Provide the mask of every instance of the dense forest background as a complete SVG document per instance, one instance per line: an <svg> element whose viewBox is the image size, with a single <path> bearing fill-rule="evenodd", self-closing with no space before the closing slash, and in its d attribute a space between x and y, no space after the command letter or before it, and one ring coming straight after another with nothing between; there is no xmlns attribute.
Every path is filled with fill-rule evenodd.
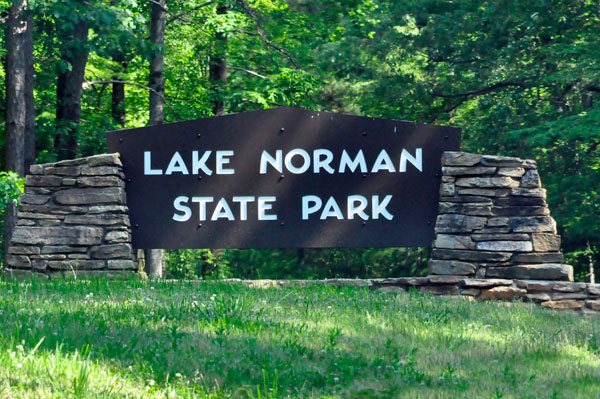
<svg viewBox="0 0 600 399"><path fill-rule="evenodd" d="M576 278L588 281L590 266L597 263L600 253L600 6L597 0L463 0L453 1L431 0L212 0L0 0L1 80L7 83L0 88L0 123L4 169L23 175L28 165L105 152L105 131L286 105L353 114L458 126L463 128L463 150L515 156L537 159L551 210L558 224L568 262L575 266ZM191 250L167 252L167 275L178 277L295 277L420 275L426 273L427 249L392 248L340 250ZM1 188L6 194L15 183L6 173Z"/></svg>

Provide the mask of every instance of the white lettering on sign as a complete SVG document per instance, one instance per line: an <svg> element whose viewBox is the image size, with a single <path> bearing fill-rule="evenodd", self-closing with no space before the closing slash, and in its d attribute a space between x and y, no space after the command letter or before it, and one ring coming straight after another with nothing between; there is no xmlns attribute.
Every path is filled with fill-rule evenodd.
<svg viewBox="0 0 600 399"><path fill-rule="evenodd" d="M199 213L199 220L201 221L205 221L207 212L206 211L206 206L208 202L213 202L214 198L212 197L192 197L192 202L200 204L198 205Z"/></svg>
<svg viewBox="0 0 600 399"><path fill-rule="evenodd" d="M202 156L203 157L198 158L199 152L194 150L192 153L192 174L197 175L200 169L208 176L212 175L212 170L206 166L206 162L211 155L212 151L205 151Z"/></svg>
<svg viewBox="0 0 600 399"><path fill-rule="evenodd" d="M151 151L144 151L144 175L172 175L178 173L184 175L190 175L188 166L185 160L178 151L174 153L169 162L165 171L159 168L153 168L152 161L152 155ZM193 175L198 175L200 171L209 176L213 174L213 170L207 166L207 162L213 153L212 151L208 150L203 152L201 157L199 151L193 151L191 155L191 170ZM235 173L235 169L224 167L230 163L231 159L234 155L234 151L230 150L220 150L214 152L215 164L215 174L222 175L230 175Z"/></svg>
<svg viewBox="0 0 600 399"><path fill-rule="evenodd" d="M314 213L320 209L322 205L322 200L318 196L312 195L302 196L302 220L308 220L310 215Z"/></svg>
<svg viewBox="0 0 600 399"><path fill-rule="evenodd" d="M334 169L330 165L334 158L333 154L330 150L322 149L318 149L313 152L314 161L314 165L313 172L316 173L320 173L320 170L323 169L330 174L334 174Z"/></svg>
<svg viewBox="0 0 600 399"><path fill-rule="evenodd" d="M179 152L175 152L169 164L165 173L166 175L170 175L174 173L175 172L181 173L185 175L186 175L190 174Z"/></svg>
<svg viewBox="0 0 600 399"><path fill-rule="evenodd" d="M372 219L379 219L379 214L388 220L393 220L393 215L389 213L386 208L392 198L392 195L386 195L384 199L380 204L379 199L379 195L372 195Z"/></svg>
<svg viewBox="0 0 600 399"><path fill-rule="evenodd" d="M405 173L411 164L418 172L423 172L423 154L421 148L415 148L414 153L402 148L397 165L386 149L381 149L370 165L362 149L352 155L343 149L337 163L335 155L330 149L314 149L312 153L300 148L295 148L286 153L280 148L273 153L263 150L260 157L259 174L266 174L270 168L282 174L287 171L293 174L301 174L310 171L315 174L326 173L331 175L337 173L376 173L384 171L391 173ZM229 199L209 196L196 196L190 197L181 195L174 199L172 221L185 222L191 220L194 213L197 213L198 221L248 220L250 211L254 213L256 220L265 221L278 220L278 215L272 212L277 199L275 196L234 196ZM377 220L382 219L393 220L394 216L388 210L393 195L374 195L367 197L360 195L348 195L343 202L334 197L322 198L315 195L304 195L301 199L301 214L302 220L316 219L321 220L335 219L339 220L370 219ZM186 165L186 158L178 152L174 152L164 170L153 163L151 151L144 151L144 175L197 175L201 173L208 176L235 174L235 169L228 166L235 154L232 150L205 151L191 151L190 163ZM214 170L210 165L211 158L214 162Z"/></svg>
<svg viewBox="0 0 600 399"><path fill-rule="evenodd" d="M312 153L300 148L290 150L284 155L283 150L276 150L274 156L264 149L261 154L259 164L259 174L266 174L270 166L281 175L285 170L294 174L305 174L312 167L312 172L316 174L324 172L330 174L351 172L367 173L369 169L362 149L352 156L344 149L337 163L333 152L327 149L315 149ZM152 164L152 151L144 151L144 175L171 175L175 174L192 175L204 174L210 176L214 173L218 175L230 175L235 174L235 169L227 167L230 163L235 154L233 150L221 150L215 151L208 150L201 152L192 150L190 168L185 159L178 151L173 154L165 170L161 169ZM407 149L402 149L399 159L398 168L396 168L391 156L385 149L381 150L371 165L370 172L375 173L382 171L406 173L409 162L419 172L423 172L423 157L421 148L416 148L413 156ZM207 164L213 155L216 169L211 169Z"/></svg>
<svg viewBox="0 0 600 399"><path fill-rule="evenodd" d="M318 213L320 210L319 220L325 220L328 218L344 219L353 220L355 215L364 220L373 219L378 220L380 216L388 220L393 220L393 215L388 211L387 207L392 199L393 195L386 195L381 202L378 195L371 196L371 216L364 212L368 206L368 199L360 195L351 195L346 198L346 218L344 215L337 201L333 196L328 199L324 206L321 198L315 195L307 195L302 197L302 220L310 220L311 215Z"/></svg>
<svg viewBox="0 0 600 399"><path fill-rule="evenodd" d="M365 197L358 195L352 195L347 197L347 205L348 219L353 220L355 215L359 217L364 220L368 220L368 215L364 211L368 205L368 201Z"/></svg>
<svg viewBox="0 0 600 399"><path fill-rule="evenodd" d="M261 155L260 164L260 174L267 174L267 164L270 164L276 170L280 173L283 173L282 154L282 150L276 150L276 154L275 157L271 156L267 151L263 151Z"/></svg>
<svg viewBox="0 0 600 399"><path fill-rule="evenodd" d="M276 196L269 196L267 197L258 197L258 220L277 220L277 215L267 214L266 211L271 210L273 205L270 203L276 201Z"/></svg>
<svg viewBox="0 0 600 399"><path fill-rule="evenodd" d="M220 218L225 218L228 220L235 220L235 219L231 210L225 198L221 198L217 204L211 218L211 222L219 219Z"/></svg>
<svg viewBox="0 0 600 399"><path fill-rule="evenodd" d="M288 171L294 174L301 174L305 172L309 169L311 163L311 159L309 153L302 149L294 149L289 151L285 158L284 163ZM292 163L293 158L298 155L302 158L302 162L301 166L297 167Z"/></svg>
<svg viewBox="0 0 600 399"><path fill-rule="evenodd" d="M353 157L344 149L335 168L335 158L333 152L327 149L315 149L311 154L303 149L298 148L290 150L284 157L283 150L279 149L275 151L274 155L265 150L262 151L259 163L259 174L266 174L269 166L282 175L285 170L293 174L301 174L307 172L312 165L312 173L319 174L323 171L329 174L350 172L354 174L358 170L362 173L367 173L369 170L363 150L359 150ZM413 156L407 149L402 149L396 165L389 153L383 148L372 163L370 173L385 171L392 173L398 172L403 173L407 172L407 163L412 164L418 172L423 172L422 157L422 148L416 148Z"/></svg>
<svg viewBox="0 0 600 399"><path fill-rule="evenodd" d="M151 162L151 152L149 151L145 151L144 154L144 174L147 175L162 175L163 173L161 169L152 169Z"/></svg>
<svg viewBox="0 0 600 399"><path fill-rule="evenodd" d="M273 210L273 205L276 201L276 196L263 196L256 198L252 196L233 196L230 202L239 204L238 220L227 199L222 197L216 203L212 209L210 220L215 221L222 219L230 221L241 220L243 221L248 219L248 205L256 201L256 220L277 220L278 215L268 212ZM178 222L185 222L191 219L193 212L189 205L190 198L186 196L177 196L173 202L173 206L175 210L172 219ZM195 196L191 198L191 202L198 204L198 221L206 221L208 213L208 206L215 202L215 197L205 197Z"/></svg>
<svg viewBox="0 0 600 399"><path fill-rule="evenodd" d="M324 220L330 217L334 217L340 220L344 218L342 214L341 210L339 206L333 197L330 197L329 199L323 208L323 210L320 216L320 220Z"/></svg>
<svg viewBox="0 0 600 399"><path fill-rule="evenodd" d="M240 220L244 221L247 220L247 210L248 204L249 202L253 202L256 198L253 196L237 196L232 198L233 203L234 202L238 202L240 205Z"/></svg>
<svg viewBox="0 0 600 399"><path fill-rule="evenodd" d="M234 169L225 169L223 166L230 163L230 159L226 157L231 157L234 155L234 151L228 151L216 151L216 174L227 174L227 175L235 173Z"/></svg>
<svg viewBox="0 0 600 399"><path fill-rule="evenodd" d="M187 203L189 200L189 198L185 196L177 196L174 201L174 207L176 211L183 212L182 215L174 213L173 220L180 222L185 222L191 218L192 213L190 208L181 203Z"/></svg>
<svg viewBox="0 0 600 399"><path fill-rule="evenodd" d="M359 165L361 173L367 173L367 167L366 162L363 151L359 150L354 159L350 158L346 150L343 150L339 166L339 173L343 173L347 167L350 171L350 172L354 172Z"/></svg>
<svg viewBox="0 0 600 399"><path fill-rule="evenodd" d="M385 150L381 150L381 151L375 161L371 170L371 173L376 173L382 170L386 170L390 172L394 172L396 171L394 167L393 163L389 155Z"/></svg>
<svg viewBox="0 0 600 399"><path fill-rule="evenodd" d="M417 168L422 173L422 149L417 147L416 152L414 158L409 152L404 149L402 149L399 172L406 172L406 165L407 161Z"/></svg>

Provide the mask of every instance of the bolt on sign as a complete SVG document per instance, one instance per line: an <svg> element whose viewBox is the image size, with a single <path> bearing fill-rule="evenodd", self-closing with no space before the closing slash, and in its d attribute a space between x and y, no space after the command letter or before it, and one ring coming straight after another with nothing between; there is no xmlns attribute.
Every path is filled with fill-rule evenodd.
<svg viewBox="0 0 600 399"><path fill-rule="evenodd" d="M289 248L429 246L434 238L434 226L438 207L442 152L459 150L461 130L457 128L282 107L140 128L107 132L108 151L120 153L126 176L126 190L135 248Z"/></svg>

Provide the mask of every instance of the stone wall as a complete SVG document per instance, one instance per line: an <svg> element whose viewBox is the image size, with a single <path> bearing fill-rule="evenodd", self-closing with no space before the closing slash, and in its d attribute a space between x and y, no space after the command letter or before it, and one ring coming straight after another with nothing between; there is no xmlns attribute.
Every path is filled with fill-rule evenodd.
<svg viewBox="0 0 600 399"><path fill-rule="evenodd" d="M131 243L131 233L125 191L125 178L118 154L104 154L90 157L38 165L32 165L25 181L25 194L21 196L18 208L17 223L6 256L5 272L15 274L32 272L49 276L81 274L91 275L130 272L137 270L137 263Z"/></svg>
<svg viewBox="0 0 600 399"><path fill-rule="evenodd" d="M436 237L433 246L429 269L431 275L453 275L486 278L553 280L573 280L572 266L562 264L563 256L560 250L560 238L546 202L546 191L542 188L535 161L509 157L481 155L461 152L445 152L442 161L442 181L440 191L439 213L435 228Z"/></svg>
<svg viewBox="0 0 600 399"><path fill-rule="evenodd" d="M477 279L463 278L456 276L439 276L365 279L345 279L341 278L320 280L252 280L233 279L219 280L220 283L240 284L256 288L275 288L293 286L326 285L366 288L376 291L393 293L404 292L414 290L425 294L440 295L459 295L470 300L519 300L541 304L542 307L561 310L566 309L580 312L586 314L598 314L600 310L600 284L594 284L575 282L503 279ZM193 283L202 284L215 283L204 280L167 280L174 284L180 283L187 284Z"/></svg>

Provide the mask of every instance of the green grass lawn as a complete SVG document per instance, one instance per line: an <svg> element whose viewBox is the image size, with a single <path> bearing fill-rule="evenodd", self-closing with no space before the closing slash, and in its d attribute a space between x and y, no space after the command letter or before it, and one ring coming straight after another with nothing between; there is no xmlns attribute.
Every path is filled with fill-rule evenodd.
<svg viewBox="0 0 600 399"><path fill-rule="evenodd" d="M11 281L0 284L0 398L100 397L105 398L512 398L600 398L600 318L546 310L534 305L518 303L477 303L458 298L441 298L415 293L403 294L372 292L367 289L320 286L261 289L215 283L204 284L98 280L78 281Z"/></svg>

